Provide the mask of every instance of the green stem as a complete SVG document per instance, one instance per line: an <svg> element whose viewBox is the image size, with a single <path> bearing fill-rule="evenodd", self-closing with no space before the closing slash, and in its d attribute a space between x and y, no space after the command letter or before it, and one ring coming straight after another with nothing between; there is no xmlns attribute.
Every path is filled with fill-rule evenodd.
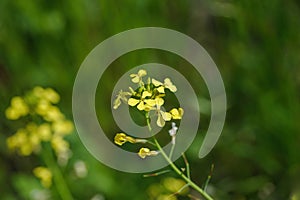
<svg viewBox="0 0 300 200"><path fill-rule="evenodd" d="M175 146L175 144L172 144L171 149L169 154L169 158L172 159L173 154Z"/></svg>
<svg viewBox="0 0 300 200"><path fill-rule="evenodd" d="M146 117L147 124L150 134L152 130L150 123L149 111L148 113L147 111L145 115Z"/></svg>
<svg viewBox="0 0 300 200"><path fill-rule="evenodd" d="M183 152L182 156L184 160L186 167L187 172L187 176L190 180L191 179L190 174L190 170L189 163L184 153Z"/></svg>
<svg viewBox="0 0 300 200"><path fill-rule="evenodd" d="M209 200L213 200L213 198L211 197L203 190L190 179L182 173L172 161L166 154L156 139L155 137L154 139L155 143L157 146L157 147L165 159L176 173L187 182L190 186L201 194L205 199Z"/></svg>
<svg viewBox="0 0 300 200"><path fill-rule="evenodd" d="M53 175L54 182L58 192L62 200L73 200L72 194L71 193L67 185L59 167L58 166L53 154L52 150L49 148L45 148L43 157L44 161L48 167L52 171Z"/></svg>

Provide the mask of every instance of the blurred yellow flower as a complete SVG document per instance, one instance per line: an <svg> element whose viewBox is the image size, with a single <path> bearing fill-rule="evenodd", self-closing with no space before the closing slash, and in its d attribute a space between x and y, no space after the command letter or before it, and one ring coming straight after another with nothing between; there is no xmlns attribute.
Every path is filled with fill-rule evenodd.
<svg viewBox="0 0 300 200"><path fill-rule="evenodd" d="M43 95L45 99L54 104L58 103L60 101L60 97L58 93L56 92L51 88L47 88L44 90L44 94Z"/></svg>
<svg viewBox="0 0 300 200"><path fill-rule="evenodd" d="M37 130L37 134L42 141L50 141L50 140L52 136L52 134L50 124L46 123L44 123L40 125Z"/></svg>
<svg viewBox="0 0 300 200"><path fill-rule="evenodd" d="M52 174L50 170L48 168L44 167L37 167L35 168L34 168L33 172L36 177L40 179L42 184L45 188L49 188L52 184Z"/></svg>
<svg viewBox="0 0 300 200"><path fill-rule="evenodd" d="M59 120L61 121L57 121L53 122L52 127L54 133L57 134L64 135L69 134L73 131L74 127L72 122L68 120Z"/></svg>
<svg viewBox="0 0 300 200"><path fill-rule="evenodd" d="M6 109L5 114L7 118L8 119L12 120L16 120L20 118L22 116L26 116L29 112L29 108L24 99L19 96L16 96L11 99L11 106Z"/></svg>
<svg viewBox="0 0 300 200"><path fill-rule="evenodd" d="M62 154L68 151L69 149L69 143L65 140L64 140L62 136L56 135L54 135L51 140L51 145L54 150L59 157L59 154Z"/></svg>

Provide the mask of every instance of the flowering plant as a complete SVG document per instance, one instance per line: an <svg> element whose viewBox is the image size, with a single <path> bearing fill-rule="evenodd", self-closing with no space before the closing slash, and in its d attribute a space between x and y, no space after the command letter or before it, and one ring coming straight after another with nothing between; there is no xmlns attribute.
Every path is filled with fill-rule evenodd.
<svg viewBox="0 0 300 200"><path fill-rule="evenodd" d="M160 153L171 167L186 183L173 194L178 194L187 187L191 187L197 191L206 199L210 200L214 199L208 195L205 190L196 185L191 179L189 165L185 155L182 152L182 156L186 165L185 170L179 169L172 160L173 153L176 143L176 136L178 128L176 125L175 120L180 120L184 115L184 109L180 107L176 108L176 107L167 111L162 107L165 103L166 89L173 93L177 92L177 88L173 83L170 78L165 78L162 82L153 78L148 77L146 82L143 81L143 77L147 76L147 70L141 69L135 74L130 75L132 82L137 84L137 89L133 90L130 86L128 91L120 90L115 99L114 102L113 108L116 109L123 103L127 104L131 107L135 107L138 111L143 113L150 133L152 129L150 122L152 114L154 114L156 121L156 125L159 127L164 127L167 122L171 122L171 128L169 131L172 147L169 153L165 152L158 141L155 136L151 136L149 139L137 138L132 137L124 133L117 133L114 138L114 143L120 146L127 142L132 143L148 143L152 145L153 149L147 147L143 147L136 153L141 159L145 159L150 156L156 156ZM145 175L146 177L158 175L169 171L164 171L162 172L158 172L153 174Z"/></svg>
<svg viewBox="0 0 300 200"><path fill-rule="evenodd" d="M18 129L15 134L7 138L6 142L9 150L17 153L21 156L29 156L33 154L40 155L40 156L44 162L44 166L38 166L33 169L33 174L40 179L42 186L47 189L51 187L53 182L56 183L58 191L62 199L67 200L73 199L59 166L65 166L71 156L71 152L68 141L64 138L69 134L71 134L74 128L72 122L66 119L65 115L61 111L56 104L60 101L60 95L51 88L43 88L38 86L27 92L24 96L16 96L12 98L9 106L5 112L6 118L15 121L23 117L24 127Z"/></svg>

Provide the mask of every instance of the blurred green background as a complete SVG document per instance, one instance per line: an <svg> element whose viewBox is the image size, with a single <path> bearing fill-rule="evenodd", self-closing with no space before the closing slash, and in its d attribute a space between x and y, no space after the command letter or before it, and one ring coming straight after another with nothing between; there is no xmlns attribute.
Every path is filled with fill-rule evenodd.
<svg viewBox="0 0 300 200"><path fill-rule="evenodd" d="M71 120L72 116L71 104L72 86L81 63L89 52L103 40L124 30L146 26L155 26L173 29L188 35L196 40L207 50L218 66L224 80L228 101L228 107L226 123L221 137L213 151L202 160L198 159L197 154L204 134L209 122L209 114L202 113L199 137L187 152L191 164L192 178L200 185L204 183L213 163L215 167L208 191L217 199L300 199L300 134L300 103L300 2L295 0L244 0L236 1L194 0L158 1L154 0L132 1L84 0L44 1L0 0L0 139L0 199L34 199L33 190L40 187L31 170L40 161L38 157L20 157L8 151L5 140L17 130L18 124L6 119L4 113L12 96L19 95L37 85L54 88L61 96L60 108ZM75 199L127 199L134 200L149 199L149 187L160 182L163 178L175 174L170 174L158 177L144 178L139 174L127 174L110 169L93 158L86 150L75 133L68 137L73 155L64 172L65 178ZM209 99L204 82L199 83L200 75L195 73L191 66L177 57L166 52L151 50L142 50L125 55L113 63L106 72L103 80L107 87L103 89L107 97L98 97L107 104L102 105L109 112L111 91L117 78L132 67L149 62L159 62L176 68L188 77L201 99ZM84 160L89 174L83 178L73 178L73 165L78 160ZM119 129L104 119L104 123L113 134Z"/></svg>

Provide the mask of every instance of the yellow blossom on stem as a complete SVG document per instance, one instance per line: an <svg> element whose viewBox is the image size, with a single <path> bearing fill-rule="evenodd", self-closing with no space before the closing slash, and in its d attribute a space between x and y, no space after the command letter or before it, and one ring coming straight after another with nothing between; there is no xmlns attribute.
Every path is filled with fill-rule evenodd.
<svg viewBox="0 0 300 200"><path fill-rule="evenodd" d="M50 170L48 168L44 167L37 167L35 168L34 168L33 172L36 177L39 178L42 184L45 188L49 188L52 184L52 174Z"/></svg>
<svg viewBox="0 0 300 200"><path fill-rule="evenodd" d="M142 139L134 138L123 133L117 133L114 138L114 143L121 146L122 145L127 142L134 143L145 143L148 141L144 139Z"/></svg>
<svg viewBox="0 0 300 200"><path fill-rule="evenodd" d="M154 156L158 155L159 152L157 151L153 151L148 148L141 148L138 153L139 157L143 158L143 159L147 157L148 156Z"/></svg>

